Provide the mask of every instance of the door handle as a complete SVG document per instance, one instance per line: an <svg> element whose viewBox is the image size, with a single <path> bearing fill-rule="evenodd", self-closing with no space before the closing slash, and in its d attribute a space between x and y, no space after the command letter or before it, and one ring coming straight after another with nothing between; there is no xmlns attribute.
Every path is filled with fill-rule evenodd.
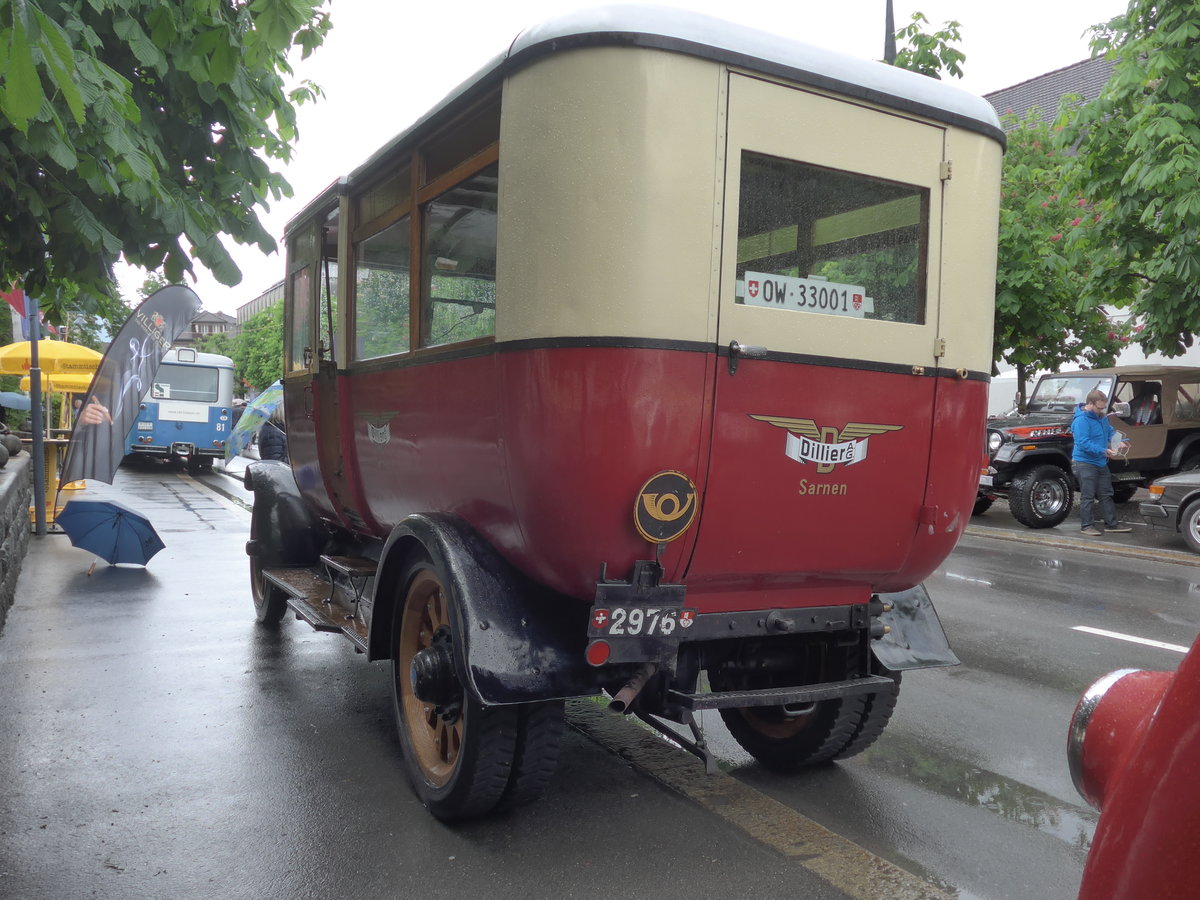
<svg viewBox="0 0 1200 900"><path fill-rule="evenodd" d="M767 358L768 350L765 346L747 345L740 344L736 339L729 343L729 373L733 376L736 372L740 358L759 359Z"/></svg>

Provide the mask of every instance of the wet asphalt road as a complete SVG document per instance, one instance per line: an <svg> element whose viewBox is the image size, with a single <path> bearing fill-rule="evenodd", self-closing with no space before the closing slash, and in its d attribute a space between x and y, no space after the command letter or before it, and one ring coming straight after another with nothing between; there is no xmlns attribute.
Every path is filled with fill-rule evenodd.
<svg viewBox="0 0 1200 900"><path fill-rule="evenodd" d="M392 721L387 666L366 663L344 642L290 620L275 634L254 627L243 550L250 520L244 509L205 486L242 500L241 487L217 474L193 481L166 470L121 472L116 488L90 484L88 494L117 496L150 515L168 545L145 569L100 567L87 576L93 557L54 534L33 542L0 643L0 897L404 897L576 897L866 897L933 896L994 899L1073 898L1095 821L1069 785L1063 749L1066 721L1081 689L1097 676L1123 665L1171 669L1180 654L1078 631L1079 626L1184 645L1200 630L1200 567L1177 536L1138 529L1099 548L1073 525L1034 534L1014 523L1002 503L981 517L928 585L963 666L907 675L896 715L883 738L861 757L796 778L778 778L748 762L713 717L705 724L725 763L726 775L707 779L695 763L655 739L650 744L586 709L572 714L579 731L568 731L558 777L538 805L498 818L449 828L427 815L406 787ZM916 895L863 879L885 860L916 876ZM810 819L850 839L830 851Z"/></svg>
<svg viewBox="0 0 1200 900"><path fill-rule="evenodd" d="M389 673L384 665L367 665L347 643L288 620L276 634L255 627L243 549L250 521L247 512L171 471L121 471L115 488L91 483L87 495L117 497L150 516L168 546L143 569L101 565L88 576L93 557L56 534L33 540L0 643L0 897L27 900L78 898L355 898L428 897L544 898L610 896L800 896L836 900L846 896L788 858L643 774L608 749L568 730L557 779L535 809L450 828L426 814L406 785L391 717Z"/></svg>

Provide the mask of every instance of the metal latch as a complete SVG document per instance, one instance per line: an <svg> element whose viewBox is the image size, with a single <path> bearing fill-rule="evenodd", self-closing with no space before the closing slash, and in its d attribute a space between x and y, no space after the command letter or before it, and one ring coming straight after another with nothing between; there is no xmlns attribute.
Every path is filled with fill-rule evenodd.
<svg viewBox="0 0 1200 900"><path fill-rule="evenodd" d="M734 339L729 345L729 375L735 374L738 366L739 358L761 359L766 358L768 351L766 347L762 346L742 345Z"/></svg>

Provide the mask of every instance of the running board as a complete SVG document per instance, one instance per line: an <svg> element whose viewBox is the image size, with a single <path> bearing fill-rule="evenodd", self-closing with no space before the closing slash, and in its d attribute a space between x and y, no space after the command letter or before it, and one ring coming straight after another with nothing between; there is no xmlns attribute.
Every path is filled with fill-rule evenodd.
<svg viewBox="0 0 1200 900"><path fill-rule="evenodd" d="M298 618L306 622L316 630L341 633L348 637L360 652L366 652L368 648L368 633L365 624L356 618L350 610L340 604L332 602L333 585L330 579L308 567L264 568L261 573L265 579L280 588L287 596L287 602Z"/></svg>
<svg viewBox="0 0 1200 900"><path fill-rule="evenodd" d="M776 688L746 691L732 691L689 694L674 690L667 691L668 702L688 710L759 707L806 703L867 693L891 692L896 689L895 680L885 676L866 676L861 678L802 687Z"/></svg>

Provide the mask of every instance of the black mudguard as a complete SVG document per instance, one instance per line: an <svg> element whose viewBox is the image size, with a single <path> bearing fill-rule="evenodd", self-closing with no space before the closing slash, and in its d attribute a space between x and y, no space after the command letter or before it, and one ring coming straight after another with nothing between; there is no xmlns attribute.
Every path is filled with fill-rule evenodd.
<svg viewBox="0 0 1200 900"><path fill-rule="evenodd" d="M902 592L878 594L879 599L893 607L879 617L881 622L891 628L889 633L870 643L876 658L888 669L894 671L933 667L959 665L960 661L952 650L928 593L923 584Z"/></svg>
<svg viewBox="0 0 1200 900"><path fill-rule="evenodd" d="M454 612L456 635L461 636L465 669L459 677L485 705L502 705L599 694L602 689L597 670L587 664L584 656L589 605L548 591L520 575L474 529L458 518L442 514L412 515L396 526L384 546L377 582L368 651L370 660L390 657L393 622L402 602L403 574L414 554L425 553L447 577Z"/></svg>
<svg viewBox="0 0 1200 900"><path fill-rule="evenodd" d="M323 525L312 513L302 498L290 466L282 461L264 460L250 463L243 477L245 487L255 493L253 512L256 539L246 546L248 554L253 550L264 566L316 564L326 535Z"/></svg>

